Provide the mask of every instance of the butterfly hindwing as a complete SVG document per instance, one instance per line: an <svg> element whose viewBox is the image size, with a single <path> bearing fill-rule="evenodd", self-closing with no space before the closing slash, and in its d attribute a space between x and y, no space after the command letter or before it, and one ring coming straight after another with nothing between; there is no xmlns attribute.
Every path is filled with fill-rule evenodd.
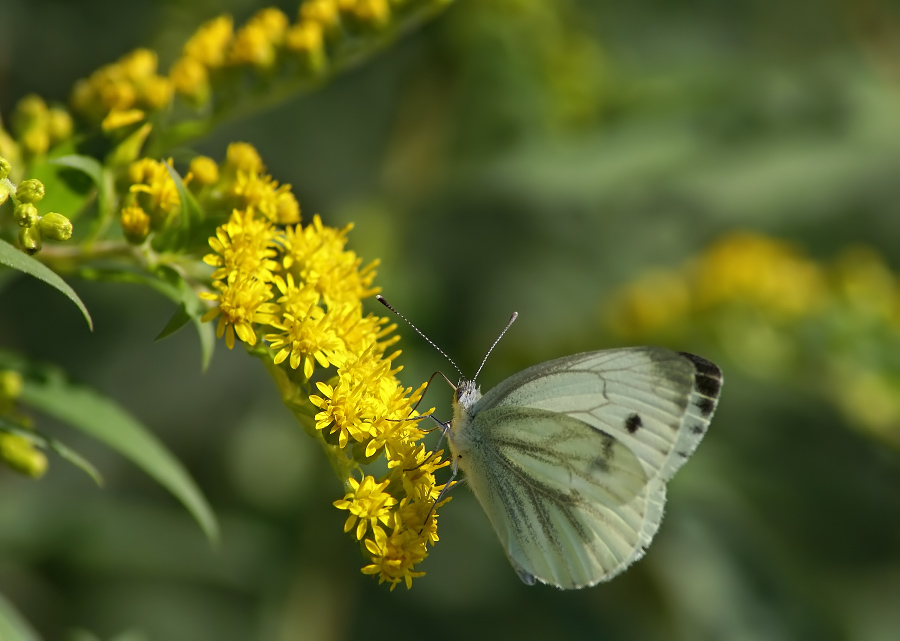
<svg viewBox="0 0 900 641"><path fill-rule="evenodd" d="M524 581L533 582L535 577L562 587L579 587L597 582L626 562L633 553L633 541L638 537L643 525L647 478L639 461L629 449L612 436L565 414L536 409L506 406L489 410L476 416L470 428L484 437L481 443L469 452L464 465L470 485L480 500L506 549L508 556Z"/></svg>

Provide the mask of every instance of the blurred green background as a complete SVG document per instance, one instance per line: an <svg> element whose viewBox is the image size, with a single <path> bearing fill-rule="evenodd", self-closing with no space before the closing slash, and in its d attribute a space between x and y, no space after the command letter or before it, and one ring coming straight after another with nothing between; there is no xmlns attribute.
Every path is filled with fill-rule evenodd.
<svg viewBox="0 0 900 641"><path fill-rule="evenodd" d="M318 92L220 129L195 147L219 159L230 141L249 141L258 148L275 179L292 184L307 220L318 211L329 225L355 224L350 246L366 259L381 258L378 283L387 297L471 373L513 310L521 315L480 376L486 388L526 365L563 354L621 344L604 319L610 295L651 268L676 268L728 232L743 228L786 240L823 265L857 242L874 249L888 267L900 263L900 5L881 1L458 0L443 16ZM724 395L707 439L671 484L667 516L646 558L612 583L573 593L519 584L474 497L463 488L441 512L440 539L412 590L389 591L358 571L365 559L341 529L345 515L330 505L342 492L323 455L293 422L257 360L219 348L209 372L201 375L199 347L190 331L153 343L172 312L171 304L146 290L119 284L73 282L96 320L92 335L70 301L35 280L4 280L0 305L0 346L52 363L114 398L154 430L188 467L222 519L223 542L212 550L189 515L166 493L120 457L68 430L40 423L93 459L108 481L100 491L80 472L54 458L49 475L37 483L0 468L0 589L46 639L79 639L78 628L106 640L130 629L153 641L434 638L835 640L890 641L900 638L900 466L897 451L840 412L807 368L765 372L734 357L743 334L690 332L659 341L715 359L725 371ZM73 82L139 45L155 48L165 70L188 35L205 19L228 10L239 23L262 5L247 0L156 2L1 0L0 13L0 110L4 115L28 91L64 101ZM413 387L447 363L403 327L403 382ZM856 327L854 339L897 361L897 330L875 337ZM425 401L449 417L449 390L437 384ZM296 3L278 3L293 17Z"/></svg>

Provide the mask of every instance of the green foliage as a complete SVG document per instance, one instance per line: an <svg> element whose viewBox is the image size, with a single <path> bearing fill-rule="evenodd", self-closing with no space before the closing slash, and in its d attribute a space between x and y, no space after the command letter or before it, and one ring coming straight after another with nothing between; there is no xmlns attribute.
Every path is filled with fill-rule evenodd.
<svg viewBox="0 0 900 641"><path fill-rule="evenodd" d="M93 322L87 308L72 288L58 275L43 264L31 257L26 255L8 243L0 239L0 264L27 274L45 282L67 296L80 310L91 329L93 329Z"/></svg>

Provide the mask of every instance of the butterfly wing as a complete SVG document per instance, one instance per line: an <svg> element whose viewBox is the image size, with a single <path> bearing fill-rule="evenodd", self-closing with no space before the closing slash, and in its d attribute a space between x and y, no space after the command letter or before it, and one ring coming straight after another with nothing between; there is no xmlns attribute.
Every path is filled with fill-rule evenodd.
<svg viewBox="0 0 900 641"><path fill-rule="evenodd" d="M584 587L613 577L642 555L660 525L665 499L665 484L696 447L705 432L716 405L721 384L721 370L705 359L660 348L630 348L581 354L549 361L525 370L504 381L476 403L462 439L467 456L460 460L470 485L489 516L514 567L526 584L538 580L564 588Z"/></svg>

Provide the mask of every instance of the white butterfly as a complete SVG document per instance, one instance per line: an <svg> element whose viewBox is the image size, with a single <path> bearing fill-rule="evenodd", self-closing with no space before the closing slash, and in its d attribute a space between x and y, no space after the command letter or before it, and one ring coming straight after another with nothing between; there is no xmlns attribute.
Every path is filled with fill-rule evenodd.
<svg viewBox="0 0 900 641"><path fill-rule="evenodd" d="M659 527L665 502L666 484L696 448L707 429L718 400L722 382L721 369L699 356L655 347L636 347L583 353L541 363L515 374L482 396L474 380L459 380L453 404L454 416L449 426L443 423L451 448L455 477L457 469L464 470L467 482L488 516L517 574L528 585L537 581L565 589L587 587L615 577L643 555ZM441 350L411 323L412 327L456 366ZM377 300L405 319L381 297Z"/></svg>
<svg viewBox="0 0 900 641"><path fill-rule="evenodd" d="M564 589L587 587L614 577L643 555L661 523L667 482L702 440L716 406L722 381L720 368L699 356L653 347L636 347L578 354L542 363L511 376L483 396L473 381L461 380L456 391L453 420L448 434L453 458L488 516L517 574L529 586L537 580Z"/></svg>

